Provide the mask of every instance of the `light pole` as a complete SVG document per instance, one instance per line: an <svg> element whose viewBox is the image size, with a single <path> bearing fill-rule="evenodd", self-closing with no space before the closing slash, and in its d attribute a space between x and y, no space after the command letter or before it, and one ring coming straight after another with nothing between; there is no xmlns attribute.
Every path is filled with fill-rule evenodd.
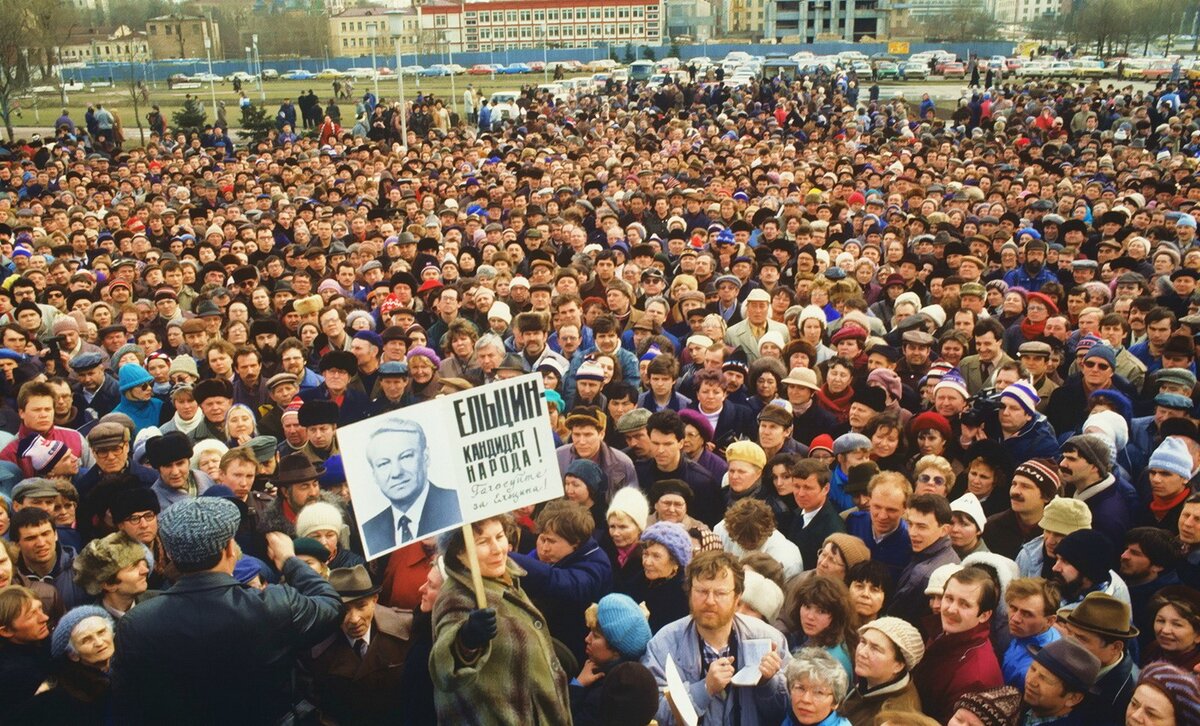
<svg viewBox="0 0 1200 726"><path fill-rule="evenodd" d="M407 117L403 74L401 46L401 39L398 35L395 39L396 48L398 88L400 107L399 111L401 116L402 146L407 153Z"/></svg>
<svg viewBox="0 0 1200 726"><path fill-rule="evenodd" d="M206 28L204 44L205 45L210 87L210 94L212 103L214 119L216 119L218 114L217 103L215 95L215 87L213 79L211 48L212 42Z"/></svg>
<svg viewBox="0 0 1200 726"><path fill-rule="evenodd" d="M258 34L252 34L252 46L255 63L255 68L257 72L257 85L260 96L260 101L265 104L265 92L263 87L262 68L261 59L258 48Z"/></svg>
<svg viewBox="0 0 1200 726"><path fill-rule="evenodd" d="M66 81L59 46L55 46L53 50L57 64L60 92L60 99L61 103L65 108L68 103L68 99L65 87Z"/></svg>
<svg viewBox="0 0 1200 726"><path fill-rule="evenodd" d="M379 96L378 79L377 51L378 35L378 25L372 28L371 39L372 63L373 76L372 74L374 93L377 100Z"/></svg>
<svg viewBox="0 0 1200 726"><path fill-rule="evenodd" d="M445 41L449 68L450 83L451 91L451 108L453 112L457 114L458 105L455 78L455 74L453 68L453 51L451 42L448 39L448 33L443 31L443 40ZM460 13L459 17L462 17Z"/></svg>
<svg viewBox="0 0 1200 726"><path fill-rule="evenodd" d="M549 83L548 66L548 31L547 14L548 10L543 9L542 29L543 31L542 41L543 51L543 69L544 83Z"/></svg>

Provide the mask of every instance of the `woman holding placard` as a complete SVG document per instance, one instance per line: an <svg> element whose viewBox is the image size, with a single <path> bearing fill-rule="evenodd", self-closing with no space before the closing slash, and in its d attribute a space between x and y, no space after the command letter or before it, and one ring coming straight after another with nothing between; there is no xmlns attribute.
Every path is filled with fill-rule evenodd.
<svg viewBox="0 0 1200 726"><path fill-rule="evenodd" d="M430 659L439 723L540 724L571 723L566 675L554 654L554 647L543 614L533 605L519 583L524 571L509 559L509 531L513 529L511 520L506 516L486 519L468 526L474 539L466 542L463 527L445 534L440 541L446 567L446 579L433 610L434 645ZM476 557L486 606L480 609L469 561Z"/></svg>

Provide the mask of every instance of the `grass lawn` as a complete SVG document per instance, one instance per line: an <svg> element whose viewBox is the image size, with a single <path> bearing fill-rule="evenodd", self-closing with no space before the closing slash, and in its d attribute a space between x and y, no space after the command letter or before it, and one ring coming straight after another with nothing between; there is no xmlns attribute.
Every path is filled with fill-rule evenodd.
<svg viewBox="0 0 1200 726"><path fill-rule="evenodd" d="M172 125L172 114L181 107L187 95L199 96L205 106L208 122L214 118L212 98L225 101L227 118L232 128L238 128L241 115L238 106L239 95L230 82L215 83L211 92L208 83L193 89L168 89L165 80L149 87L150 104L138 103L143 121L152 104L158 104L168 123ZM75 123L82 124L88 104L102 103L120 117L130 139L136 138L137 126L128 84L119 84L114 87L69 93L66 107ZM244 89L254 105L265 105L272 117L285 97L295 102L299 94L314 90L325 106L333 95L332 80L313 79L306 81L271 80L263 83L264 102L255 84L246 84ZM479 76L460 75L454 78L455 102L458 112L462 112L462 95L470 83L478 93L489 95L497 90L515 91L524 85L544 83L542 73L513 75ZM22 97L20 115L14 114L13 123L15 127L49 128L63 109L57 92ZM411 100L418 92L450 101L452 80L448 77L419 78L405 76L404 81L405 96ZM353 81L353 98L338 101L344 127L353 126L355 103L366 90L375 88L373 81ZM388 101L399 98L397 77L378 80L378 97Z"/></svg>

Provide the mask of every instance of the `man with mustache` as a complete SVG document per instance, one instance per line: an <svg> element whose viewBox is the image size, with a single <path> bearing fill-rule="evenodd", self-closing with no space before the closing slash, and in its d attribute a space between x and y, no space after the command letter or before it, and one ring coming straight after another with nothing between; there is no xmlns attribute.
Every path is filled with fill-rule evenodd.
<svg viewBox="0 0 1200 726"><path fill-rule="evenodd" d="M913 672L924 713L943 723L952 713L952 708L961 695L996 688L1003 684L1003 676L990 639L990 620L999 601L999 588L995 580L982 568L969 566L950 576L941 599L940 630L926 644L926 656Z"/></svg>
<svg viewBox="0 0 1200 726"><path fill-rule="evenodd" d="M989 517L986 523L983 539L990 551L1014 559L1024 545L1041 534L1040 522L1047 504L1055 497L1060 485L1057 464L1051 459L1030 459L1016 468L1010 486L1010 508Z"/></svg>

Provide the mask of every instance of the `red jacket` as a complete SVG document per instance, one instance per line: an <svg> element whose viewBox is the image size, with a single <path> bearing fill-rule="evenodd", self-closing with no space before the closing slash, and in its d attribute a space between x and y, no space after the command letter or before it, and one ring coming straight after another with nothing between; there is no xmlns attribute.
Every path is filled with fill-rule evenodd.
<svg viewBox="0 0 1200 726"><path fill-rule="evenodd" d="M990 622L984 622L969 631L954 634L938 633L927 642L925 656L913 673L925 713L943 724L953 715L954 704L964 694L986 690L1004 685L1001 669L990 641Z"/></svg>

